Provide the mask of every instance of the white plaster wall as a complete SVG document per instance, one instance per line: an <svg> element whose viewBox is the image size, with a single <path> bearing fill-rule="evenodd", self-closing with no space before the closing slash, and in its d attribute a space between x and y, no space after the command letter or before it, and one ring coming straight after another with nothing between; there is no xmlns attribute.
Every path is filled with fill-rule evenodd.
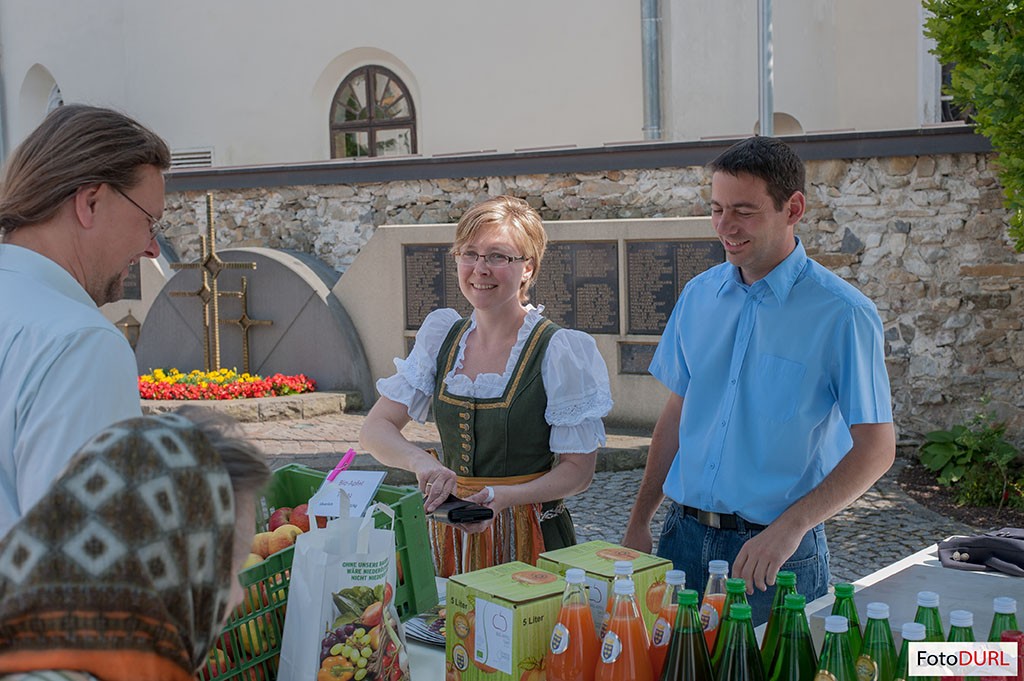
<svg viewBox="0 0 1024 681"><path fill-rule="evenodd" d="M32 65L41 63L53 76L67 100L110 105L133 114L165 137L173 148L213 147L217 166L319 160L329 157L328 119L330 100L345 74L361 64L378 63L397 72L411 89L417 110L419 152L424 155L471 150L511 151L517 148L572 144L583 147L642 137L642 100L639 3L613 0L522 0L513 4L458 0L376 0L372 2L311 0L291 6L270 0L76 0L1 0L0 5L0 44L7 109L16 108L21 84ZM7 127L9 148L16 144L39 120L12 120Z"/></svg>
<svg viewBox="0 0 1024 681"><path fill-rule="evenodd" d="M918 110L920 0L800 0L789 2L773 1L774 110L795 116L805 132L842 129L866 130L916 127L920 124ZM688 140L704 137L752 133L757 116L757 0L699 3L692 0L663 0L666 25L671 27L665 37L665 126L670 138Z"/></svg>

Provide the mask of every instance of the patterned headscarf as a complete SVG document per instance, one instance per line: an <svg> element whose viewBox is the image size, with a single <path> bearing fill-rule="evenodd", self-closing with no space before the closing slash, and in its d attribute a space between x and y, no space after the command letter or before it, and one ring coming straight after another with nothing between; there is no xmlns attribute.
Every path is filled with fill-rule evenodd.
<svg viewBox="0 0 1024 681"><path fill-rule="evenodd" d="M106 681L188 680L205 658L222 626L229 603L235 510L230 477L206 437L183 417L174 414L123 421L100 432L79 451L42 500L29 510L0 542L0 673L45 669L84 670Z"/></svg>

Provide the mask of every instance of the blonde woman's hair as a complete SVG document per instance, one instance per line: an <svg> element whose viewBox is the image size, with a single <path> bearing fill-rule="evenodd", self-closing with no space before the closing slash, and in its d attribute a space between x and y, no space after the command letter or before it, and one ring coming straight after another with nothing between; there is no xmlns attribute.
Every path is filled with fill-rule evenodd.
<svg viewBox="0 0 1024 681"><path fill-rule="evenodd" d="M45 222L54 216L65 201L86 185L104 183L123 191L135 187L140 180L141 167L149 164L165 171L170 165L170 151L164 140L128 116L114 110L71 103L57 108L20 144L7 161L0 184L0 241L9 233L23 227Z"/></svg>
<svg viewBox="0 0 1024 681"><path fill-rule="evenodd" d="M451 250L453 254L460 252L462 247L471 241L481 228L492 226L504 228L527 259L532 261L533 271L530 277L520 284L519 299L524 303L529 299L528 291L536 281L546 247L547 237L540 215L527 202L519 198L503 195L479 203L471 207L463 214L457 226L455 240Z"/></svg>

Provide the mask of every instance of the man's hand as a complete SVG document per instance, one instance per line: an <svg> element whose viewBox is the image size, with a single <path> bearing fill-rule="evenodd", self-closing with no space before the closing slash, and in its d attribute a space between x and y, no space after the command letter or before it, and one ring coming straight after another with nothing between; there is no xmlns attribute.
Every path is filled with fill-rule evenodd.
<svg viewBox="0 0 1024 681"><path fill-rule="evenodd" d="M747 594L753 594L753 586L762 591L775 584L776 576L781 567L796 551L805 533L800 531L794 532L778 524L774 523L744 543L733 564L732 576L745 579L747 583Z"/></svg>
<svg viewBox="0 0 1024 681"><path fill-rule="evenodd" d="M649 524L645 526L635 526L632 522L627 528L627 530L621 542L622 546L646 553L650 554L653 546L653 539Z"/></svg>

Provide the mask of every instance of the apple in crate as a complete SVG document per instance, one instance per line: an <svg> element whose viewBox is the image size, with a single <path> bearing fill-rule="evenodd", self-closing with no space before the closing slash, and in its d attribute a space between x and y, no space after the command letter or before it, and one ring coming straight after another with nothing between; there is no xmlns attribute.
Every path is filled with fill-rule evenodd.
<svg viewBox="0 0 1024 681"><path fill-rule="evenodd" d="M290 518L293 512L292 507L279 507L271 515L268 521L268 529L272 532L278 528L291 522Z"/></svg>
<svg viewBox="0 0 1024 681"><path fill-rule="evenodd" d="M250 550L252 554L255 554L265 558L273 552L269 550L269 540L273 533L271 532L260 532L255 535Z"/></svg>
<svg viewBox="0 0 1024 681"><path fill-rule="evenodd" d="M267 547L270 555L294 545L296 536L303 532L297 527L290 524L286 524L279 527L273 531L267 541Z"/></svg>
<svg viewBox="0 0 1024 681"><path fill-rule="evenodd" d="M297 506L293 509L288 522L297 527L303 532L308 532L310 528L310 521L308 515L308 504L302 504Z"/></svg>

